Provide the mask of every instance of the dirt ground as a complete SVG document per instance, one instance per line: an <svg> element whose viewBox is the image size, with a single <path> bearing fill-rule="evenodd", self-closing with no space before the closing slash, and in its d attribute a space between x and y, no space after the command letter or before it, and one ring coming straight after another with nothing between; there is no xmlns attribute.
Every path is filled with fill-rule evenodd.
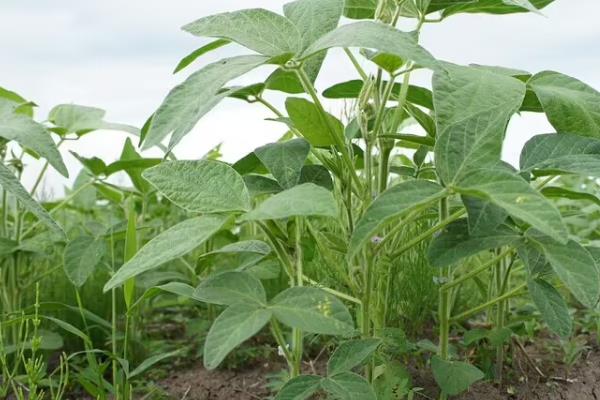
<svg viewBox="0 0 600 400"><path fill-rule="evenodd" d="M578 363L569 369L548 355L547 349L530 345L515 351L512 364L507 367L507 382L501 386L488 382L482 382L475 385L466 393L455 398L461 400L600 400L600 349L596 348L584 353ZM269 399L272 393L267 387L269 375L275 373L285 367L280 361L259 363L250 369L234 371L221 370L207 371L199 365L176 373L161 382L160 386L174 399L195 400L246 400ZM411 368L414 385L425 389L418 398L433 399L437 398L437 389L429 370ZM307 373L321 372L323 365L313 366L306 365Z"/></svg>

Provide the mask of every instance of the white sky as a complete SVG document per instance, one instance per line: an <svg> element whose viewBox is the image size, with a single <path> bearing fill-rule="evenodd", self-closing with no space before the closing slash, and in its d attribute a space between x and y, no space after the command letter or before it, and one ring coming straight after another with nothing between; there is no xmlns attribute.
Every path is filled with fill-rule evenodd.
<svg viewBox="0 0 600 400"><path fill-rule="evenodd" d="M265 0L112 0L92 1L70 0L1 0L0 5L0 86L10 89L39 104L38 119L45 119L51 107L62 102L101 107L107 110L107 120L140 126L159 105L169 90L194 70L194 66L175 76L171 75L173 68L182 57L208 41L190 35L178 29L184 24L200 17L219 12L254 7L268 8L279 12L285 1ZM556 70L578 78L596 88L600 88L600 24L596 21L600 11L600 0L557 0L544 10L545 18L530 13L507 16L467 15L454 16L440 24L427 24L422 34L422 44L437 58L463 64L474 63L505 66L536 72L547 69ZM277 139L284 131L282 125L264 120L272 115L258 106L227 99L203 119L174 151L179 158L197 158L220 142L226 159L233 161L258 146ZM63 148L63 155L73 179L81 166L65 149L74 150L85 156L95 155L109 162L118 158L125 136L114 131L89 134L84 139ZM504 159L514 163L524 142L535 134L553 131L543 115L526 114L511 121ZM331 50L316 87L322 90L335 83L357 76L342 52ZM228 46L202 58L195 67L244 50ZM65 180L53 170L45 182L46 188L60 195ZM241 79L238 83L254 83L263 80L268 71L259 70ZM24 178L29 185L34 180L39 164L29 160L31 167ZM427 85L428 75L416 75L417 83ZM273 92L270 98L279 105L283 97Z"/></svg>

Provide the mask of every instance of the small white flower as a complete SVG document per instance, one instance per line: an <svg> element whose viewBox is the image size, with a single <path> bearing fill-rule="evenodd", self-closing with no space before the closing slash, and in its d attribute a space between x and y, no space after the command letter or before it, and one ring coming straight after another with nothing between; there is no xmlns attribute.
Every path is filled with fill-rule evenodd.
<svg viewBox="0 0 600 400"><path fill-rule="evenodd" d="M383 238L379 236L375 236L371 238L371 242L374 244L380 244L383 240Z"/></svg>
<svg viewBox="0 0 600 400"><path fill-rule="evenodd" d="M282 347L280 346L278 346L278 355L282 357L286 355L285 354ZM288 351L290 347L289 344L286 344L286 348Z"/></svg>

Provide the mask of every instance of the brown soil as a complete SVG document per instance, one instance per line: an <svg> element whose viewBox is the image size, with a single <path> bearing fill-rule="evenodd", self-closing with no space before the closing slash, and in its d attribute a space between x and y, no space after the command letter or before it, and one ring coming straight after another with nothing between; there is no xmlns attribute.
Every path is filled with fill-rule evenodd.
<svg viewBox="0 0 600 400"><path fill-rule="evenodd" d="M564 365L557 361L558 355L549 351L546 346L531 345L514 353L512 366L507 366L507 382L501 387L490 382L482 382L475 385L466 393L455 398L457 400L600 400L600 349L591 350L585 353L577 364L569 369ZM285 367L284 363L278 362L265 362L250 369L235 371L220 370L216 371L207 371L199 366L175 374L160 383L172 399L198 400L247 400L268 399L272 394L266 386L268 375L279 371ZM411 368L415 386L424 388L423 397L416 398L437 398L437 388L429 370ZM308 365L306 373L322 372L324 363L320 363L315 367Z"/></svg>

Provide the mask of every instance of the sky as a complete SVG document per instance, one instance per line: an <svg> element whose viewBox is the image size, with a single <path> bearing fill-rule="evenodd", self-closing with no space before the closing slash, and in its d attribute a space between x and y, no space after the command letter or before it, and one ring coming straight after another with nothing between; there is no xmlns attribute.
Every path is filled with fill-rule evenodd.
<svg viewBox="0 0 600 400"><path fill-rule="evenodd" d="M0 85L38 103L37 120L44 121L52 107L63 102L99 107L107 111L106 120L140 126L160 104L170 89L199 67L220 58L249 52L236 46L227 46L203 57L186 71L173 75L172 70L181 58L209 41L180 31L180 26L206 15L245 8L260 7L280 12L285 1L267 0L112 0L92 1L70 0L1 0L0 6ZM426 24L420 41L436 58L460 64L472 63L504 66L530 71L555 70L577 78L596 88L600 88L600 25L596 22L600 11L600 0L557 0L543 11L544 15L520 14L507 16L459 15L451 17L440 24ZM221 142L225 160L234 161L260 145L277 140L285 131L281 124L265 120L273 116L260 106L227 99L201 120L193 131L174 150L179 159L196 159ZM118 157L126 136L119 132L101 131L61 147L71 176L68 181L54 171L49 172L44 182L45 193L61 195L65 184L71 183L81 166L66 150L72 150L84 156L97 156L110 163ZM524 143L535 134L553 132L543 114L525 113L511 120L503 154L504 159L514 164ZM337 82L356 78L356 73L342 52L334 49L329 54L315 87L321 91ZM249 84L263 80L270 71L266 69L260 69L232 83ZM27 187L34 181L41 164L29 158L24 179ZM420 73L415 75L415 83L428 86L431 75ZM285 98L274 92L266 96L278 106ZM339 112L340 104L326 103L331 112ZM161 156L158 151L150 149L146 156ZM406 21L400 28L410 29L412 21Z"/></svg>

